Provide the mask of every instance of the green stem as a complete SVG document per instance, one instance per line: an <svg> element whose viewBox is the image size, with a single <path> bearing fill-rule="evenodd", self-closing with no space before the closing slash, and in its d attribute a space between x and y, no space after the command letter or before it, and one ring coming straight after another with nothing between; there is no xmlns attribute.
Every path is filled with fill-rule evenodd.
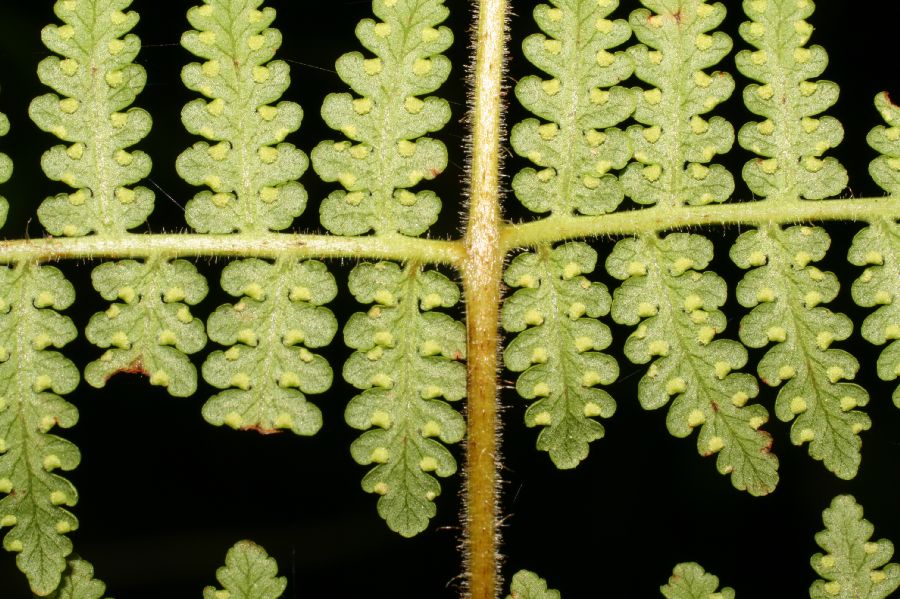
<svg viewBox="0 0 900 599"><path fill-rule="evenodd" d="M165 234L147 235L136 234L117 237L88 236L75 238L45 238L0 241L0 263L47 262L68 259L128 258L222 256L277 258L282 255L297 258L368 258L398 260L462 267L466 262L468 240L429 240L396 235L353 237L265 233L252 235ZM900 196L843 200L778 202L762 201L697 207L689 206L674 208L655 207L598 216L554 216L528 223L499 225L501 250L506 252L519 247L528 247L570 239L606 235L639 235L643 233L706 225L761 225L830 220L865 221L900 219Z"/></svg>
<svg viewBox="0 0 900 599"><path fill-rule="evenodd" d="M41 262L64 259L131 258L147 258L163 255L168 257L197 256L222 256L274 258L329 258L362 257L446 264L459 267L463 262L464 249L461 241L426 240L397 235L357 237L345 237L329 235L303 235L268 233L252 235L237 235L165 234L147 235L138 234L115 237L90 236L75 238L48 238L29 240L0 241L0 263Z"/></svg>
<svg viewBox="0 0 900 599"><path fill-rule="evenodd" d="M567 239L609 235L632 235L705 225L748 225L755 226L771 223L790 223L827 220L869 221L881 218L900 219L900 197L889 196L878 198L859 198L848 200L806 201L797 200L780 202L764 201L705 206L666 207L662 206L597 216L553 216L529 223L504 226L501 234L503 250L508 250Z"/></svg>
<svg viewBox="0 0 900 599"><path fill-rule="evenodd" d="M499 160L503 125L501 120L506 33L506 0L481 0L479 4L478 24L472 46L476 49L472 98L472 142L469 213L465 237L466 258L462 272L466 304L468 387L465 501L464 544L466 574L469 599L494 599L499 595L498 572L498 491L497 362L500 291L504 253L500 243Z"/></svg>

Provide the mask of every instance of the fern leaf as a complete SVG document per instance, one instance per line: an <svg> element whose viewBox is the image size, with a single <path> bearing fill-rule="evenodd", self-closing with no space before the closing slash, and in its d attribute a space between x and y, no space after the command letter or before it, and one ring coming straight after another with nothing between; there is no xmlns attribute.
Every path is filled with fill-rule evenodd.
<svg viewBox="0 0 900 599"><path fill-rule="evenodd" d="M456 460L438 440L446 444L459 442L465 434L465 424L461 415L440 399L457 402L466 395L466 370L461 362L466 351L465 329L462 323L432 309L456 305L460 292L455 284L437 271L425 271L413 263L403 270L394 262L362 263L351 271L349 289L360 303L373 305L367 313L355 313L344 329L345 344L356 350L346 362L343 372L345 380L363 391L349 402L345 414L348 425L361 430L369 430L352 443L351 454L360 465L377 464L362 480L364 491L379 494L378 511L392 530L408 538L424 530L436 511L433 500L440 492L440 486L432 474L445 478L456 471Z"/></svg>
<svg viewBox="0 0 900 599"><path fill-rule="evenodd" d="M870 146L881 154L881 155L871 162L869 169L871 175L877 184L891 194L900 195L900 107L892 102L887 93L883 92L876 97L875 104L888 126L877 126L869 134L867 140Z"/></svg>
<svg viewBox="0 0 900 599"><path fill-rule="evenodd" d="M893 380L900 376L900 227L895 221L879 220L859 232L854 238L849 253L849 261L854 264L867 267L861 276L853 283L852 290L853 299L859 305L865 307L880 306L862 322L861 332L864 338L876 345L888 344L878 358L877 369L879 377L884 380ZM893 392L893 402L900 408L900 385Z"/></svg>
<svg viewBox="0 0 900 599"><path fill-rule="evenodd" d="M518 334L508 345L504 353L504 362L511 371L521 372L516 387L521 396L534 401L525 414L527 426L542 426L536 447L549 453L558 468L573 468L588 456L588 443L604 436L604 428L593 417L611 417L615 410L615 401L606 391L596 388L598 384L610 385L618 376L618 367L614 358L598 351L607 347L611 341L610 330L597 319L609 312L610 297L604 284L591 282L581 274L593 272L597 258L596 252L587 244L574 242L553 249L543 245L536 253L528 252L518 255L507 268L504 279L511 287L523 287L507 299L503 307L501 319L505 330Z"/></svg>
<svg viewBox="0 0 900 599"><path fill-rule="evenodd" d="M48 177L75 189L74 193L62 193L46 199L37 210L40 221L51 235L81 236L93 232L106 236L119 235L142 224L153 209L153 193L145 187L128 187L148 175L151 169L151 160L144 152L126 150L148 135L152 120L144 110L133 108L126 110L146 84L146 72L133 62L140 49L140 39L129 32L139 20L136 12L121 12L131 4L131 0L82 0L75 2L59 0L54 8L63 25L49 25L42 30L42 40L47 48L60 55L47 57L38 65L38 75L42 82L63 96L46 94L34 99L28 112L39 127L72 145L56 145L43 155L42 167Z"/></svg>
<svg viewBox="0 0 900 599"><path fill-rule="evenodd" d="M548 589L546 581L534 573L526 570L521 570L514 575L511 582L511 594L505 599L560 599L561 595L556 589Z"/></svg>
<svg viewBox="0 0 900 599"><path fill-rule="evenodd" d="M275 18L275 10L269 7L259 10L262 0L205 0L203 5L188 10L189 23L196 28L183 34L181 45L206 62L189 64L182 70L182 79L187 87L204 95L209 101L199 98L187 103L181 115L187 131L207 138L180 154L176 164L179 174L190 183L208 187L188 202L185 215L189 225L201 233L255 232L286 229L306 206L306 191L296 180L305 172L309 160L303 152L284 140L288 134L299 129L303 111L296 103L285 101L277 102L289 85L289 65L281 60L271 60L281 43L281 32L269 26Z"/></svg>
<svg viewBox="0 0 900 599"><path fill-rule="evenodd" d="M666 599L734 599L735 593L733 589L726 587L719 592L718 588L719 582L717 577L704 571L702 567L694 562L677 564L667 584L660 588L661 592Z"/></svg>
<svg viewBox="0 0 900 599"><path fill-rule="evenodd" d="M852 323L848 317L821 307L837 295L839 285L834 273L824 273L809 263L823 259L829 243L829 237L823 229L797 226L784 229L774 225L740 235L731 251L731 258L740 268L752 268L738 285L736 295L740 304L753 310L741 320L740 339L749 347L759 348L774 343L759 363L758 372L764 383L773 386L784 385L778 394L775 409L777 417L786 423L795 419L791 429L791 440L796 446L809 442L809 453L839 477L849 479L855 475L859 465L861 441L858 434L871 426L868 416L855 408L868 402L867 392L857 385L840 381L852 379L859 368L856 359L847 352L829 348L833 342L845 339L852 333Z"/></svg>
<svg viewBox="0 0 900 599"><path fill-rule="evenodd" d="M742 174L752 192L766 198L781 198L787 201L803 198L813 200L836 196L846 186L848 178L845 170L834 157L820 158L828 149L838 146L844 135L840 122L831 117L813 118L835 103L838 97L838 85L829 81L811 81L825 70L827 62L827 52L820 46L805 47L814 28L805 20L815 9L812 0L790 1L744 0L744 10L751 20L740 25L740 35L757 50L743 50L736 55L736 65L741 73L761 83L748 85L744 92L744 102L750 111L764 117L765 121L748 123L741 128L738 139L741 146L761 156L746 163Z"/></svg>
<svg viewBox="0 0 900 599"><path fill-rule="evenodd" d="M631 62L623 52L609 53L609 49L623 44L632 34L625 20L609 20L605 18L616 8L618 1L599 3L593 0L552 0L553 7L541 3L534 9L534 18L543 31L550 35L533 34L523 42L523 52L530 62L552 76L548 80L529 75L520 80L515 89L517 98L524 107L548 122L544 123L537 119L528 119L513 126L510 142L516 152L542 169L526 168L516 174L511 185L521 202L532 211L566 215L577 213L595 215L613 211L623 198L622 187L610 170L623 168L632 154L624 132L613 127L629 117L634 109L634 93L616 84L629 77L632 71Z"/></svg>
<svg viewBox="0 0 900 599"><path fill-rule="evenodd" d="M100 264L92 273L94 288L107 300L122 300L92 317L85 331L88 340L102 348L109 348L100 359L89 363L85 371L85 381L96 387L103 387L111 376L119 372L137 373L149 376L151 384L165 387L175 397L188 397L196 391L197 381L196 369L187 355L201 350L207 344L203 322L192 316L187 306L196 304L206 296L208 284L192 263L185 261L152 260L145 263L127 260Z"/></svg>
<svg viewBox="0 0 900 599"><path fill-rule="evenodd" d="M331 94L323 102L322 115L329 127L340 131L349 141L323 141L312 152L313 167L324 181L339 181L345 190L334 191L324 200L320 210L322 224L333 233L341 235L360 235L372 230L380 234L400 232L405 235L419 235L437 220L441 204L436 194L428 190L413 192L408 189L435 177L447 167L447 152L444 144L424 134L440 130L450 119L449 103L438 97L419 98L436 90L449 76L450 60L441 53L451 45L453 37L449 27L436 27L450 14L442 0L373 0L373 10L382 21L363 19L356 30L359 41L376 56L368 59L358 52L347 53L338 59L336 68L339 75L359 97L347 93Z"/></svg>
<svg viewBox="0 0 900 599"><path fill-rule="evenodd" d="M701 116L728 98L734 90L734 81L729 74L718 71L708 74L703 70L715 65L732 50L731 38L722 31L709 32L723 21L726 12L723 3L708 4L701 0L672 1L664 0L642 0L643 4L656 13L641 8L631 13L630 21L636 37L643 43L629 48L629 54L634 61L636 77L655 87L645 90L637 89L637 102L634 118L643 125L629 126L628 133L633 145L636 162L631 162L621 178L626 194L638 203L677 206L684 204L700 205L727 200L735 189L732 175L721 165L706 166L714 156L729 151L734 141L733 127L720 116L706 120Z"/></svg>
<svg viewBox="0 0 900 599"><path fill-rule="evenodd" d="M206 587L203 592L204 599L276 599L284 593L287 585L287 578L277 576L278 565L274 559L269 556L263 548L249 541L239 541L226 554L225 566L217 569L216 578L225 590L218 590L211 586Z"/></svg>
<svg viewBox="0 0 900 599"><path fill-rule="evenodd" d="M49 599L101 599L105 595L106 586L103 582L94 578L94 568L89 562L76 558L68 559L68 567L57 589L49 595Z"/></svg>
<svg viewBox="0 0 900 599"><path fill-rule="evenodd" d="M622 324L639 325L626 341L624 352L633 363L641 364L655 360L639 383L638 396L644 409L658 409L674 397L667 419L668 430L676 437L686 437L699 426L698 451L706 456L718 453L717 468L723 474L730 473L734 487L762 496L772 491L777 483L777 459L769 452L772 437L759 429L769 418L761 404L745 405L757 392L756 380L749 374L732 372L745 366L747 354L742 345L732 340L713 340L725 328L726 318L718 308L725 302L727 292L725 282L713 272L700 272L712 258L712 243L698 235L675 233L663 238L649 236L622 240L616 244L606 263L609 274L625 282L613 293L612 318Z"/></svg>
<svg viewBox="0 0 900 599"><path fill-rule="evenodd" d="M0 492L7 494L0 502L0 526L12 527L3 540L4 549L17 553L16 564L26 575L34 593L45 596L58 587L72 544L65 534L79 526L76 519L65 507L77 503L77 492L70 482L52 471L59 469L69 472L80 462L80 453L72 443L49 433L54 426L69 428L78 421L77 409L59 396L74 391L79 379L78 370L69 360L48 347L61 347L75 338L77 331L70 319L56 312L70 306L74 300L74 289L59 270L49 266L19 265L14 268L0 268Z"/></svg>
<svg viewBox="0 0 900 599"><path fill-rule="evenodd" d="M11 176L13 168L13 164L10 158L5 154L0 151L0 183L5 183ZM8 202L0 195L0 226L4 225L8 212ZM0 137L5 136L9 130L9 121L5 114L0 113Z"/></svg>
<svg viewBox="0 0 900 599"><path fill-rule="evenodd" d="M211 353L202 367L203 378L215 387L224 390L207 401L203 408L203 418L215 425L225 424L236 429L251 429L266 434L287 428L300 435L313 435L321 426L321 415L317 407L306 401L305 394L324 392L331 386L333 370L325 359L307 349L326 346L337 332L337 322L330 310L322 306L336 296L337 288L333 277L320 261L277 260L274 264L258 259L247 259L230 263L222 271L222 289L241 301L220 306L208 319L208 333L211 340L229 348Z"/></svg>
<svg viewBox="0 0 900 599"><path fill-rule="evenodd" d="M818 553L811 558L811 566L821 578L810 586L810 599L885 599L900 586L900 564L888 563L893 553L893 544L888 540L870 541L874 528L863 516L863 510L851 495L837 496L822 514L826 529L816 534L816 542L827 554Z"/></svg>
<svg viewBox="0 0 900 599"><path fill-rule="evenodd" d="M900 282L900 228L895 221L879 220L856 235L849 254L850 262L859 266L870 265L852 287L854 301L864 307L881 306L862 323L862 336L878 346L890 341L878 359L878 376L884 380L893 380L900 376L900 298L897 293ZM900 107L892 103L886 92L876 96L875 104L887 125L875 127L868 135L869 145L881 154L870 163L869 169L874 181L891 194L900 195ZM893 392L893 402L900 408L900 385Z"/></svg>

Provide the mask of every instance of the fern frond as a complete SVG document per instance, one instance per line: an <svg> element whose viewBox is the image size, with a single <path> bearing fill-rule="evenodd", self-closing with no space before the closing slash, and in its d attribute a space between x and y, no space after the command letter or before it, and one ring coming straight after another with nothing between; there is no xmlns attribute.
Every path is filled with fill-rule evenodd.
<svg viewBox="0 0 900 599"><path fill-rule="evenodd" d="M803 199L816 200L835 196L843 190L848 180L845 170L834 157L819 158L829 149L837 146L843 138L843 128L834 117L813 118L837 102L839 90L837 84L829 81L811 81L823 72L827 64L827 53L821 46L804 47L814 28L805 20L815 10L812 0L787 1L765 0L744 0L743 7L751 21L742 23L739 30L742 37L758 50L743 50L736 55L736 67L744 75L761 83L748 85L744 91L744 102L752 113L765 117L764 121L747 123L740 130L738 139L741 146L761 156L746 163L742 174L752 192L760 196L788 201Z"/></svg>
<svg viewBox="0 0 900 599"><path fill-rule="evenodd" d="M530 36L523 42L523 52L531 63L551 75L546 81L532 74L520 80L515 89L516 96L524 107L544 120L528 119L513 126L510 142L515 152L528 159L542 169L525 168L514 176L512 186L519 200L531 211L567 215L575 213L594 215L612 212L623 199L622 187L610 170L623 168L632 155L624 132L613 127L629 117L634 109L634 93L616 84L631 76L632 65L625 53L607 51L624 43L632 34L625 20L609 20L605 18L619 5L617 0L599 3L594 0L552 0L553 7L541 3L534 9L534 18L543 31L550 35L536 34Z"/></svg>
<svg viewBox="0 0 900 599"><path fill-rule="evenodd" d="M732 175L721 165L706 166L715 155L730 151L734 138L733 127L724 119L716 116L707 121L701 116L728 98L734 90L734 81L729 74L718 71L708 74L704 70L717 64L732 48L731 38L722 31L709 32L722 22L726 11L723 3L709 4L701 0L642 0L643 4L656 13L640 8L631 13L630 23L640 44L628 49L634 61L636 77L655 87L645 90L635 88L637 103L634 117L640 124L628 128L636 162L631 162L621 178L626 194L638 203L677 206L685 204L698 205L726 201L735 189Z"/></svg>
<svg viewBox="0 0 900 599"><path fill-rule="evenodd" d="M68 560L67 569L57 589L49 595L47 599L100 599L104 597L106 586L103 582L94 578L94 568L89 562L75 557Z"/></svg>
<svg viewBox="0 0 900 599"><path fill-rule="evenodd" d="M412 236L421 234L437 220L442 203L433 191L408 191L424 180L433 179L446 168L448 158L444 143L424 135L440 130L450 119L449 103L438 97L418 97L435 91L447 79L451 67L449 59L440 53L451 45L454 37L448 27L435 28L450 14L442 0L373 0L373 9L380 22L363 19L355 30L359 41L376 56L368 59L358 52L345 54L335 63L338 74L360 97L345 93L327 95L322 107L322 116L328 126L343 133L350 141L323 141L312 151L313 168L326 182L339 181L345 190L334 191L323 201L320 211L322 224L333 233L341 235L361 235L371 230L379 234L398 233Z"/></svg>
<svg viewBox="0 0 900 599"><path fill-rule="evenodd" d="M704 571L702 567L694 562L677 564L667 584L660 588L662 595L667 599L734 599L735 593L733 589L729 587L718 590L719 581L717 577Z"/></svg>
<svg viewBox="0 0 900 599"><path fill-rule="evenodd" d="M535 400L526 413L525 420L529 427L542 426L536 447L548 453L558 468L573 468L588 456L588 443L604 436L604 427L592 418L599 417L610 418L615 410L615 401L607 392L594 386L613 383L618 375L618 366L614 358L598 351L608 347L611 341L610 330L597 318L609 313L610 297L604 284L591 282L581 274L593 272L597 259L597 253L585 243L573 242L554 248L542 245L536 253L528 252L518 255L507 268L503 279L509 286L522 288L507 299L503 306L501 321L506 331L519 334L509 342L504 352L505 366L515 372L523 372L517 380L517 390L524 399Z"/></svg>
<svg viewBox="0 0 900 599"><path fill-rule="evenodd" d="M85 331L88 340L102 348L110 348L98 359L87 365L84 380L100 389L117 372L137 373L148 376L151 384L165 387L172 396L188 397L196 391L197 379L196 368L187 356L200 350L207 344L203 322L191 315L187 305L195 305L205 297L208 290L206 281L193 264L183 260L172 261L157 259L145 263L132 260L104 263L93 269L92 278L95 289L107 300L122 300L92 317Z"/></svg>
<svg viewBox="0 0 900 599"><path fill-rule="evenodd" d="M514 575L511 582L510 590L511 592L506 599L560 599L561 595L556 589L548 589L546 581L534 573L526 570L521 570Z"/></svg>
<svg viewBox="0 0 900 599"><path fill-rule="evenodd" d="M900 564L888 563L893 553L893 544L888 540L870 541L874 528L868 521L863 519L863 510L850 495L837 496L822 514L826 529L816 534L816 542L827 554L818 553L811 558L811 566L822 579L816 580L810 587L810 599L884 599L900 586Z"/></svg>
<svg viewBox="0 0 900 599"><path fill-rule="evenodd" d="M217 570L216 577L224 590L219 590L211 586L206 587L203 592L204 599L276 599L282 595L287 585L287 578L277 576L278 566L275 560L269 556L263 548L250 541L240 541L228 550L224 566Z"/></svg>
<svg viewBox="0 0 900 599"><path fill-rule="evenodd" d="M363 434L350 446L353 457L360 465L377 464L362 480L363 490L380 495L378 511L392 529L408 538L424 530L436 511L433 500L441 491L435 476L448 477L456 471L456 460L442 444L458 443L465 435L465 424L461 415L442 400L459 401L466 394L466 369L460 361L466 357L465 326L433 308L447 308L457 304L460 294L456 285L437 271L427 271L412 263L402 270L396 263L361 263L350 272L349 289L360 303L373 305L367 313L355 313L344 329L345 344L356 350L346 362L343 372L345 380L363 391L349 402L345 414L348 425L361 430L373 429Z"/></svg>
<svg viewBox="0 0 900 599"><path fill-rule="evenodd" d="M209 318L207 327L210 340L229 348L212 352L203 364L202 373L205 380L223 391L209 399L203 408L203 418L215 425L225 424L236 429L251 429L266 434L287 428L300 435L313 435L321 426L321 414L317 407L307 401L304 394L323 393L332 384L332 369L325 359L307 350L329 344L337 330L337 322L331 311L322 306L335 298L337 287L334 279L322 262L312 261L299 262L288 258L271 263L258 259L239 260L228 264L222 271L222 289L241 301L220 306Z"/></svg>
<svg viewBox="0 0 900 599"><path fill-rule="evenodd" d="M269 7L258 10L263 0L205 0L204 4L188 10L188 20L196 30L186 31L180 43L196 56L207 60L203 63L189 63L181 73L186 87L203 95L210 100L196 99L188 103L182 111L182 121L188 131L206 138L181 154L176 163L178 173L191 184L207 186L188 203L185 214L188 224L201 233L254 232L285 229L304 211L307 197L303 186L296 181L306 170L309 160L303 152L284 140L288 134L299 129L303 111L296 103L285 101L277 102L290 83L289 66L283 61L272 59L281 42L281 32L269 26L275 18L275 10Z"/></svg>
<svg viewBox="0 0 900 599"><path fill-rule="evenodd" d="M880 306L862 322L861 331L864 338L876 345L888 344L878 358L877 369L879 378L889 381L900 377L900 225L891 220L879 220L873 222L854 237L849 253L849 261L854 264L867 267L861 276L853 283L852 290L853 299L859 305L865 307ZM900 385L893 392L893 402L900 408Z"/></svg>
<svg viewBox="0 0 900 599"><path fill-rule="evenodd" d="M80 461L80 452L72 443L49 433L53 427L69 428L78 421L77 409L59 396L72 392L78 384L79 372L71 361L48 347L61 347L76 338L77 330L69 318L58 313L74 302L74 289L59 270L54 267L20 264L12 268L0 268L0 492L7 494L0 502L0 526L12 527L3 540L4 549L17 553L16 564L27 576L33 593L47 595L57 588L73 545L65 534L77 528L78 520L64 507L75 505L78 495L71 483L52 471L74 469Z"/></svg>
<svg viewBox="0 0 900 599"><path fill-rule="evenodd" d="M870 146L882 154L870 163L869 171L875 182L890 194L900 195L900 106L893 103L885 91L874 98L876 107L888 126L877 126L869 133L867 140Z"/></svg>
<svg viewBox="0 0 900 599"><path fill-rule="evenodd" d="M151 168L151 159L143 152L125 150L147 136L151 127L151 118L144 110L136 108L125 110L142 90L146 81L145 69L133 62L140 49L140 39L129 32L139 20L136 12L121 12L131 4L131 0L81 0L77 2L59 0L53 8L64 25L49 25L42 30L42 40L47 48L60 55L47 57L38 66L39 79L64 97L51 93L35 98L29 108L30 117L40 127L72 145L56 145L44 154L41 165L46 175L75 189L74 193L62 193L46 199L38 209L39 219L50 234L58 236L81 236L92 232L106 236L120 235L142 224L153 209L154 193L145 187L128 187L148 175Z"/></svg>
<svg viewBox="0 0 900 599"><path fill-rule="evenodd" d="M858 434L871 426L869 416L855 409L868 403L867 392L858 385L840 381L853 379L858 369L858 361L847 352L829 348L833 342L845 339L852 333L852 321L846 316L821 306L836 298L839 286L836 275L823 272L810 263L823 259L830 241L824 229L796 226L785 229L772 225L761 229L744 233L737 240L731 251L731 258L740 268L751 269L737 286L736 297L741 305L753 310L741 320L740 337L747 346L757 348L775 344L759 362L758 371L762 381L771 386L784 385L778 394L775 409L777 417L785 422L796 419L791 429L791 440L796 446L809 442L809 453L839 477L849 479L855 475L859 465L861 441Z"/></svg>
<svg viewBox="0 0 900 599"><path fill-rule="evenodd" d="M0 184L5 183L11 176L13 169L13 164L10 158L5 154L0 151ZM0 226L4 225L8 212L8 202L0 195ZM0 113L0 137L5 136L9 130L9 121L5 114Z"/></svg>
<svg viewBox="0 0 900 599"><path fill-rule="evenodd" d="M675 397L668 413L667 424L670 433L677 437L686 437L699 426L698 451L706 456L718 453L717 468L723 474L730 473L733 485L756 496L772 492L778 481L776 457L770 453L771 436L759 428L768 420L767 410L759 404L745 405L758 392L755 377L733 371L746 365L747 353L743 346L732 340L713 340L726 327L726 318L718 308L725 302L727 291L725 283L715 272L699 272L712 260L713 244L699 235L675 233L662 238L648 235L619 241L605 263L609 274L625 282L613 293L612 318L622 324L639 325L626 341L624 352L633 363L642 364L655 360L639 383L638 396L644 409L657 409Z"/></svg>

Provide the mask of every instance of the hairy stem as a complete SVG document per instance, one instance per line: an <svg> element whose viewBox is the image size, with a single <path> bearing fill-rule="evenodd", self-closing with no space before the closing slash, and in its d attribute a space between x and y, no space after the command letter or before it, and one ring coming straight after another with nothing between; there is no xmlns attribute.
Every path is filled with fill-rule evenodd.
<svg viewBox="0 0 900 599"><path fill-rule="evenodd" d="M499 161L502 132L501 105L506 36L505 25L506 0L481 0L473 45L476 49L474 71L472 121L472 143L469 214L465 238L466 258L463 268L463 276L467 314L468 393L465 503L466 507L464 548L468 589L470 599L495 599L499 592L498 578L497 475L497 359L500 289L504 254L500 244Z"/></svg>
<svg viewBox="0 0 900 599"><path fill-rule="evenodd" d="M357 258L405 260L462 267L471 251L468 240L432 240L393 235L354 237L266 233L250 235L161 234L114 237L41 238L0 241L0 263L49 262L63 259L146 258L161 255L169 257L233 256L313 258ZM554 216L528 223L499 225L500 248L503 253L521 247L527 247L569 239L595 236L629 235L708 225L741 226L771 223L784 224L825 220L868 221L900 218L900 195L877 198L858 198L846 200L798 201L784 203L752 202L706 206L686 206L675 209L659 207L595 216Z"/></svg>
<svg viewBox="0 0 900 599"><path fill-rule="evenodd" d="M265 233L249 235L161 234L149 235L137 234L118 237L89 236L76 238L52 238L0 241L0 263L15 263L24 261L43 262L64 259L133 258L148 258L161 255L170 257L225 256L272 258L370 258L394 260L413 260L420 263L440 263L458 267L463 263L464 249L461 241L446 241L412 238L397 234L359 237L347 237L328 235L300 235L280 233Z"/></svg>
<svg viewBox="0 0 900 599"><path fill-rule="evenodd" d="M900 197L888 196L880 198L859 198L847 200L766 202L747 202L721 205L670 207L662 206L595 216L553 216L530 223L504 226L501 234L503 250L508 250L567 239L604 235L632 235L705 225L761 225L769 223L792 223L827 220L866 221L882 218L900 218Z"/></svg>

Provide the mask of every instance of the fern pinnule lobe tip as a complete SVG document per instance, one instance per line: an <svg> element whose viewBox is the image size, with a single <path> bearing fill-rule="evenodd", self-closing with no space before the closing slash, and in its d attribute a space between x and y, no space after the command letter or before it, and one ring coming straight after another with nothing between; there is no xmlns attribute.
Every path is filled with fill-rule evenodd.
<svg viewBox="0 0 900 599"><path fill-rule="evenodd" d="M717 577L707 572L699 565L693 562L676 564L667 584L660 587L660 591L665 599L734 599L735 591L729 587L719 589L719 581Z"/></svg>
<svg viewBox="0 0 900 599"><path fill-rule="evenodd" d="M533 572L526 570L520 570L514 574L510 583L510 594L506 599L560 599L561 595L559 591L549 588L546 581Z"/></svg>
<svg viewBox="0 0 900 599"><path fill-rule="evenodd" d="M224 590L220 590L208 585L203 591L203 599L219 599L223 597L233 599L277 599L282 596L287 586L287 577L277 576L278 566L275 560L268 555L264 548L248 540L238 542L229 549L225 558L225 565L217 569L216 578Z"/></svg>
<svg viewBox="0 0 900 599"><path fill-rule="evenodd" d="M836 596L842 597L862 593L874 599L884 599L892 594L900 585L900 565L889 562L893 553L893 544L888 540L870 541L874 528L863 516L863 510L852 495L841 495L834 498L822 515L825 529L815 535L816 543L827 553L817 553L810 559L810 564L819 576L810 587L809 592L811 599L823 599ZM855 548L847 552L848 547Z"/></svg>

